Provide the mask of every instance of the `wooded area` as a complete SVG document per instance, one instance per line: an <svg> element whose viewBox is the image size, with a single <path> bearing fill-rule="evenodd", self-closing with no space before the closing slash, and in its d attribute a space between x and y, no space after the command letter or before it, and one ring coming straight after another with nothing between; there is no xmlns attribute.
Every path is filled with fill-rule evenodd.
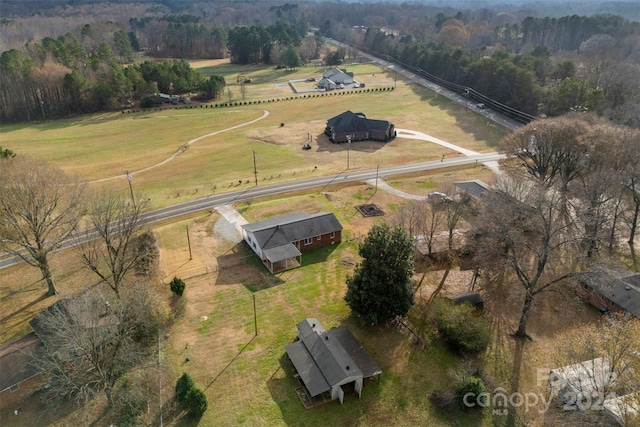
<svg viewBox="0 0 640 427"><path fill-rule="evenodd" d="M497 104L502 104L532 116L555 116L571 111L595 111L618 123L634 126L640 125L640 91L638 82L640 55L640 24L614 15L543 17L531 16L532 10L517 10L504 13L496 9L462 10L419 4L387 4L297 3L278 6L263 4L228 4L189 2L119 4L102 9L88 1L82 7L66 5L40 11L56 16L55 27L44 25L39 17L3 19L0 25L3 52L0 61L0 96L3 106L0 116L1 122L51 119L79 113L121 108L156 92L168 92L168 83L140 76L137 67L126 65L142 55L163 58L229 58L237 64L263 63L292 67L319 57L322 36L330 37L383 58L392 58L399 64L417 68L447 82L468 87ZM182 69L182 76L171 76L175 93L198 93L210 97L212 91L201 87L205 79ZM356 54L346 49L339 58L325 58L327 63L347 60ZM218 79L214 93L221 93ZM5 10L18 7L10 3Z"/></svg>

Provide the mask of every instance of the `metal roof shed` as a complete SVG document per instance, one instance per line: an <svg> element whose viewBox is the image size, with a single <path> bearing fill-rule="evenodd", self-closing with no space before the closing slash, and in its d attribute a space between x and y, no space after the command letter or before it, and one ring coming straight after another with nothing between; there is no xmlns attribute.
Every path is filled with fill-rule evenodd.
<svg viewBox="0 0 640 427"><path fill-rule="evenodd" d="M316 319L310 318L297 324L299 340L286 346L286 352L302 382L307 393L311 399L325 393L329 393L331 400L338 399L342 404L344 397L344 391L341 387L352 383L356 393L360 396L362 391L364 379L381 374L381 370L358 342L349 330L345 328L341 328L325 331Z"/></svg>

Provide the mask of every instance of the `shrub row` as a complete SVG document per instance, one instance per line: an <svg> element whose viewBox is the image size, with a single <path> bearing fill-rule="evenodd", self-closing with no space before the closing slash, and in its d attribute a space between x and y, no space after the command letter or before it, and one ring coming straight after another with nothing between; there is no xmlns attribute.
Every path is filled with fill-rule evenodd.
<svg viewBox="0 0 640 427"><path fill-rule="evenodd" d="M174 107L174 109L186 109L209 108L217 108L232 107L270 103L281 101L285 101L301 99L322 97L341 96L348 94L363 92L372 92L393 91L394 87L381 87L379 88L369 88L356 91L336 91L307 94L301 96L280 98L264 100L248 101L239 101L214 104L187 105ZM143 108L140 110L122 110L122 115L126 112L129 113L155 111L160 111L164 109L161 107L156 107L154 108Z"/></svg>

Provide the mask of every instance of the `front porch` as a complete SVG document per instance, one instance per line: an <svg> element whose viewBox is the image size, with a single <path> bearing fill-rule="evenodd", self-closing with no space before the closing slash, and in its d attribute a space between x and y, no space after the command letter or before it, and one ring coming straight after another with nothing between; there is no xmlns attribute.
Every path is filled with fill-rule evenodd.
<svg viewBox="0 0 640 427"><path fill-rule="evenodd" d="M271 273L276 273L299 267L301 263L302 254L296 246L291 244L284 245L268 249L263 252L263 264L268 268Z"/></svg>

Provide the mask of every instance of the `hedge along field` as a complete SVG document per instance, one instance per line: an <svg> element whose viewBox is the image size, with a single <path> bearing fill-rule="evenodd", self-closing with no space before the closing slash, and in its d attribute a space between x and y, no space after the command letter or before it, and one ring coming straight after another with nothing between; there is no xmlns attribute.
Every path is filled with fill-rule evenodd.
<svg viewBox="0 0 640 427"><path fill-rule="evenodd" d="M323 134L327 119L348 110L365 113L370 118L390 120L398 128L414 129L477 151L491 151L506 131L498 126L487 126L485 119L418 85L393 82L394 75L369 64L351 67L359 80L358 68L366 71L367 79L375 79L379 85L368 84L366 89L333 91L326 93L295 94L286 86L287 96L231 102L244 105L220 106L228 101L220 98L217 103L162 109L82 116L61 121L3 126L0 135L4 146L21 155L40 157L87 181L115 178L94 184L124 190L127 186L124 170L133 171L133 189L149 197L152 207L160 207L216 193L254 186L253 151L256 155L259 184L343 172L347 165L347 145L332 145ZM438 159L443 155L456 156L455 152L432 143L398 138L390 143L372 142L352 143L350 150L350 169L369 169L397 164ZM158 167L139 173L135 171L153 166L171 157L193 139L259 119L266 109L270 114L254 123L200 139L187 147L174 159ZM265 80L279 78L284 70L262 69ZM258 90L268 92L274 88L273 81L252 86L248 91ZM303 78L311 70L304 69L286 74L287 78ZM311 134L313 149L306 151L300 149ZM234 66L229 78L234 82L239 68ZM319 67L313 74L322 74Z"/></svg>

